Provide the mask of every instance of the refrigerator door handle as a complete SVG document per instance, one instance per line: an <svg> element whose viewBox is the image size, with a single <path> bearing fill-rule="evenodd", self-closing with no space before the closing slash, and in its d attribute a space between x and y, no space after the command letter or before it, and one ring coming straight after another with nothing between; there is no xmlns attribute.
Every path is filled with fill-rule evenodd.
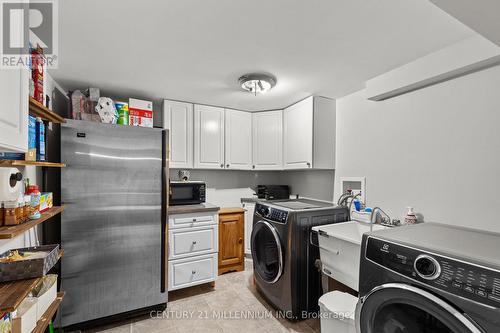
<svg viewBox="0 0 500 333"><path fill-rule="evenodd" d="M160 286L162 294L163 293L167 292L168 266L167 262L168 254L168 209L169 187L168 164L168 158L167 154L168 150L168 131L164 130L162 133L162 144L163 148L162 157L162 199L161 234L161 281Z"/></svg>

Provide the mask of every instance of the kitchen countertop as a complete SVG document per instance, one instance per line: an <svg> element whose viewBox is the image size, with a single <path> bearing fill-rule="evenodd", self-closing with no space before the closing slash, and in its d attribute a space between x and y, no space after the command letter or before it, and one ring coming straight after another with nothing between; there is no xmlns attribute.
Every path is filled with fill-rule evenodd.
<svg viewBox="0 0 500 333"><path fill-rule="evenodd" d="M182 214L189 213L210 212L215 212L219 211L220 207L213 205L209 203L202 203L204 204L185 205L169 206L168 209L168 213L171 214Z"/></svg>
<svg viewBox="0 0 500 333"><path fill-rule="evenodd" d="M240 213L244 213L245 211L245 209L240 207L236 207L232 208L221 208L219 212L219 214L229 214Z"/></svg>
<svg viewBox="0 0 500 333"><path fill-rule="evenodd" d="M266 199L260 199L256 197L252 197L250 198L241 198L241 203L255 203L259 201L266 201Z"/></svg>

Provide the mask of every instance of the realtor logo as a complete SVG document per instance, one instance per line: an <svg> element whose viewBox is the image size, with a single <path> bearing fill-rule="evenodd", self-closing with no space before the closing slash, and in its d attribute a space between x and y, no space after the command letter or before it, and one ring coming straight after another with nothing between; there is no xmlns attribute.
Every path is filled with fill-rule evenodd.
<svg viewBox="0 0 500 333"><path fill-rule="evenodd" d="M29 66L31 57L30 48L42 48L45 62L47 68L57 68L58 39L57 18L57 0L30 0L29 3L25 0L0 0L0 16L1 20L0 29L0 42L1 68L16 68Z"/></svg>

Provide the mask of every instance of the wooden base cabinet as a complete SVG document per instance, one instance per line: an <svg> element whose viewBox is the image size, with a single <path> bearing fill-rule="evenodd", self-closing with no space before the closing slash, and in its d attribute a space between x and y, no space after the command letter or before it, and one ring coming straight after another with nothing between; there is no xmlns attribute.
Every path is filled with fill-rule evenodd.
<svg viewBox="0 0 500 333"><path fill-rule="evenodd" d="M244 271L244 216L245 210L242 208L227 208L219 210L219 245L218 268L219 275L222 274L233 271Z"/></svg>

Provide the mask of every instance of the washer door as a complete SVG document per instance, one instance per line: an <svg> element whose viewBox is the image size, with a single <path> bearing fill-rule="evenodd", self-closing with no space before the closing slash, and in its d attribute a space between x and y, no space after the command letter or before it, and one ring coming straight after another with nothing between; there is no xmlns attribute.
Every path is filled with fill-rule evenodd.
<svg viewBox="0 0 500 333"><path fill-rule="evenodd" d="M396 283L391 283L377 287L359 301L356 310L356 325L358 333L426 333L430 332L449 333L485 333L481 329L462 313L440 298L422 289L408 285Z"/></svg>
<svg viewBox="0 0 500 333"><path fill-rule="evenodd" d="M262 280L268 283L275 283L281 277L283 270L283 257L281 243L277 231L269 222L261 220L254 225L251 236L251 248L254 266L254 270Z"/></svg>

